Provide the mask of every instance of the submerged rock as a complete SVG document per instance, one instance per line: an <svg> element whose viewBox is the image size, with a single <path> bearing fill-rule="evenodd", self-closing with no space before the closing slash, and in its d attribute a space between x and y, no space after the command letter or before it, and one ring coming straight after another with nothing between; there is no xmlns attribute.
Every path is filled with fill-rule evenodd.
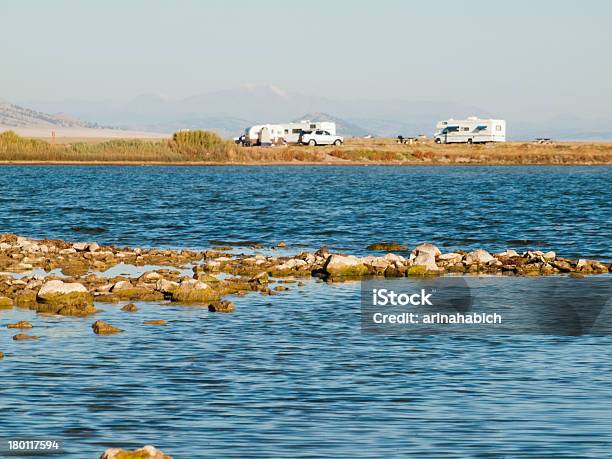
<svg viewBox="0 0 612 459"><path fill-rule="evenodd" d="M117 333L125 331L109 324L101 320L98 320L92 324L92 328L95 334L112 334Z"/></svg>
<svg viewBox="0 0 612 459"><path fill-rule="evenodd" d="M8 324L6 327L10 329L28 329L33 328L33 327L32 323L25 321L21 321L16 323Z"/></svg>
<svg viewBox="0 0 612 459"><path fill-rule="evenodd" d="M40 338L38 336L30 335L23 333L19 333L15 335L14 335L12 339L16 341L29 340L35 340Z"/></svg>
<svg viewBox="0 0 612 459"><path fill-rule="evenodd" d="M225 300L214 302L208 305L209 312L215 312L230 313L235 311L235 305L231 301Z"/></svg>
<svg viewBox="0 0 612 459"><path fill-rule="evenodd" d="M166 325L167 323L167 321L162 319L156 319L154 320L150 320L144 321L144 324L147 325Z"/></svg>
<svg viewBox="0 0 612 459"><path fill-rule="evenodd" d="M404 251L408 248L400 243L394 242L379 242L368 245L367 248L368 250L381 251Z"/></svg>
<svg viewBox="0 0 612 459"><path fill-rule="evenodd" d="M121 310L125 312L134 312L138 311L138 307L133 303L129 303L122 307Z"/></svg>
<svg viewBox="0 0 612 459"><path fill-rule="evenodd" d="M150 445L143 446L143 448L131 451L125 450L118 448L109 448L101 455L99 459L172 459L172 457L167 455L160 450Z"/></svg>

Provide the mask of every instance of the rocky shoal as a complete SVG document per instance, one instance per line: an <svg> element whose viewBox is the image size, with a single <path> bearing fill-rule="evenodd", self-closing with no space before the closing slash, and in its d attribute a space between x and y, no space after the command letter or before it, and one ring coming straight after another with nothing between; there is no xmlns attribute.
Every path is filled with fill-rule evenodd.
<svg viewBox="0 0 612 459"><path fill-rule="evenodd" d="M71 316L88 316L97 312L96 303L114 303L133 301L173 302L206 306L212 312L234 312L234 304L222 298L232 294L243 295L254 292L266 295L276 295L289 288L288 284L304 285L297 278L315 277L328 281L339 281L369 277L437 276L445 274L535 276L561 274L579 276L608 273L612 265L599 261L558 257L555 252L528 251L520 253L510 249L494 255L483 249L442 253L438 247L429 243L418 244L411 252L404 251L405 256L391 253L380 256L358 256L335 253L322 249L315 252L303 252L293 256L274 256L258 254L238 254L215 251L169 250L103 246L96 243L70 242L59 240L35 240L3 233L0 237L0 271L7 274L0 274L0 308L24 307L38 312ZM165 266L133 277L122 275L107 278L99 273L121 263L137 266L152 265ZM56 274L14 276L10 273L26 273L34 269L43 270L47 273L56 269ZM184 275L185 266L191 268L192 275ZM126 311L136 309L131 305Z"/></svg>

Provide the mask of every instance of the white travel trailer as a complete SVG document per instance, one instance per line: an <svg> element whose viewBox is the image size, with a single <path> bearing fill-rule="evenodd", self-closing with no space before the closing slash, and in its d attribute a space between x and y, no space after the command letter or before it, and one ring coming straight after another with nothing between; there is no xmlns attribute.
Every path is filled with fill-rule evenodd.
<svg viewBox="0 0 612 459"><path fill-rule="evenodd" d="M436 126L436 132L433 139L437 143L469 143L506 142L506 124L505 120L493 119L480 119L476 117L469 117L467 120L461 120L449 119L438 122Z"/></svg>
<svg viewBox="0 0 612 459"><path fill-rule="evenodd" d="M269 137L269 143L275 144L283 142L292 143L298 143L302 132L307 131L320 130L324 130L328 132L332 135L336 135L336 124L333 122L313 122L309 120L303 120L298 122L279 124L274 124L256 125L245 129L244 140L244 145L260 145L263 143L261 139L262 130L265 138ZM265 135L269 133L269 136Z"/></svg>

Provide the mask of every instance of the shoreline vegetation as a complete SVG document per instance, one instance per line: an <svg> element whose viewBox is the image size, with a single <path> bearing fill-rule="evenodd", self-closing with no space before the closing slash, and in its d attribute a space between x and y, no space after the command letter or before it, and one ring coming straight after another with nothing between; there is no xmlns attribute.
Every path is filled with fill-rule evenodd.
<svg viewBox="0 0 612 459"><path fill-rule="evenodd" d="M497 144L474 145L460 144L438 145L430 141L420 142L410 145L399 144L393 139L349 139L340 147L277 146L273 147L242 147L211 132L203 131L187 131L175 133L171 138L159 140L115 139L95 142L81 141L70 143L51 143L44 140L21 137L10 130L0 134L0 164L18 164L146 165L612 165L612 143L597 143L565 142L548 145L525 142L509 142Z"/></svg>

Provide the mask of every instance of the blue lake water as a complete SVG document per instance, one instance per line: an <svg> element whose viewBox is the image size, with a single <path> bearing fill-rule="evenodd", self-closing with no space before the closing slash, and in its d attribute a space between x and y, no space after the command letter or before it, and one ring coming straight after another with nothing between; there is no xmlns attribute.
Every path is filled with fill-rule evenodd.
<svg viewBox="0 0 612 459"><path fill-rule="evenodd" d="M212 315L202 308L140 303L136 315L119 311L120 305L102 305L99 317L125 329L126 333L105 338L91 333L92 319L43 317L21 309L0 311L0 325L19 320L33 321L38 341L13 342L11 330L0 329L0 423L0 437L54 438L64 440L63 458L94 458L109 446L136 447L151 442L176 458L223 457L608 457L612 448L612 337L496 336L374 336L361 334L359 309L360 283L328 284L310 281L272 298L253 294L234 298L238 311L229 315ZM509 247L551 249L564 255L610 259L612 168L554 167L448 167L444 168L342 167L39 167L0 167L0 230L38 238L57 238L136 246L207 247L210 240L248 240L271 244L284 240L291 250L314 249L322 244L356 253L366 253L365 247L376 240L394 240L411 246L426 240L451 249L483 247L495 252ZM143 320L167 318L166 327L143 326Z"/></svg>

